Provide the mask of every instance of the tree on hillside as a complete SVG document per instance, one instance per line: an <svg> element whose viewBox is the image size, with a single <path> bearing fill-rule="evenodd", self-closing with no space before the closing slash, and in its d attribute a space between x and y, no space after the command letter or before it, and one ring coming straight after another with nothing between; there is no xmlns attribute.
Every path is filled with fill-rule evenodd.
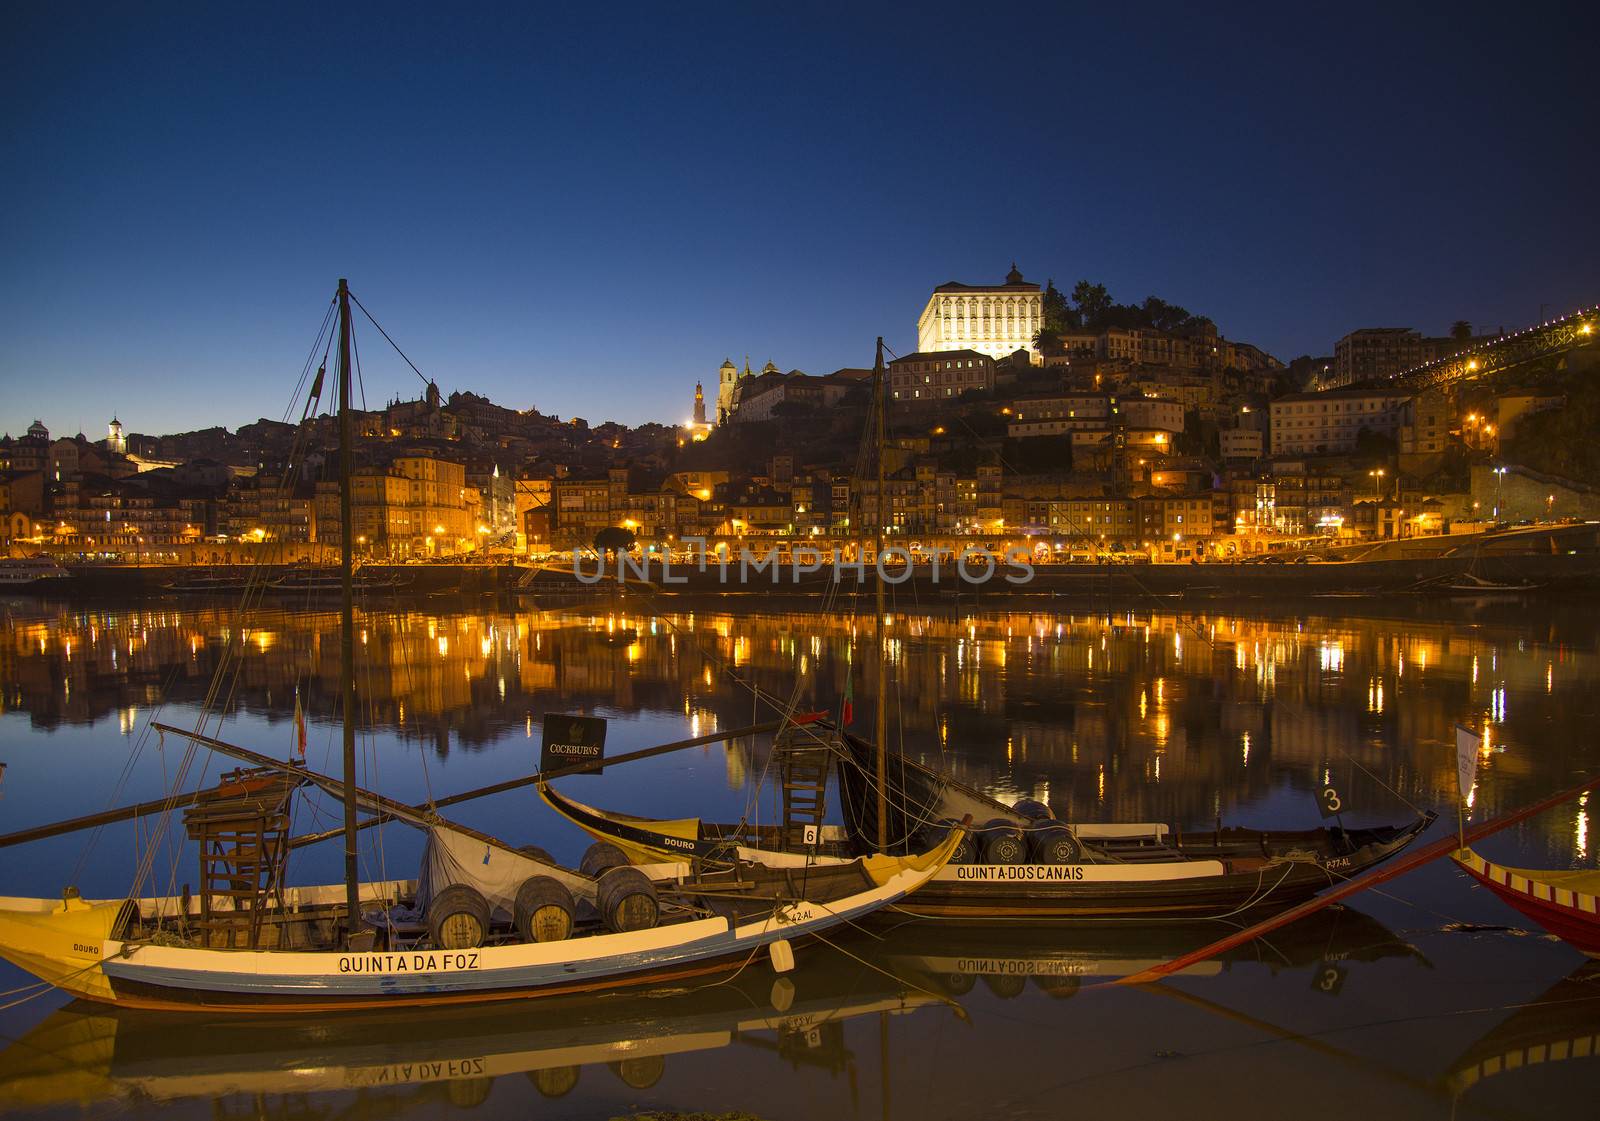
<svg viewBox="0 0 1600 1121"><path fill-rule="evenodd" d="M1079 314L1068 302L1064 294L1054 288L1053 281L1047 281L1046 289L1042 295L1042 324L1033 341L1036 347L1044 354L1059 354L1064 350L1061 340L1063 333L1081 326Z"/></svg>
<svg viewBox="0 0 1600 1121"><path fill-rule="evenodd" d="M1092 283L1085 279L1078 282L1072 291L1072 299L1083 326L1094 330L1101 326L1112 306L1113 302L1105 285Z"/></svg>
<svg viewBox="0 0 1600 1121"><path fill-rule="evenodd" d="M1043 315L1046 326L1053 330L1069 330L1081 327L1081 321L1078 311L1071 306L1066 295L1054 287L1053 280L1049 280L1043 295Z"/></svg>
<svg viewBox="0 0 1600 1121"><path fill-rule="evenodd" d="M1180 306L1171 304L1153 295L1146 298L1141 309L1148 326L1158 330L1169 332L1176 331L1193 318L1189 312Z"/></svg>
<svg viewBox="0 0 1600 1121"><path fill-rule="evenodd" d="M1470 322L1463 320L1456 320L1450 328L1450 337L1457 341L1468 341L1472 336L1472 330Z"/></svg>

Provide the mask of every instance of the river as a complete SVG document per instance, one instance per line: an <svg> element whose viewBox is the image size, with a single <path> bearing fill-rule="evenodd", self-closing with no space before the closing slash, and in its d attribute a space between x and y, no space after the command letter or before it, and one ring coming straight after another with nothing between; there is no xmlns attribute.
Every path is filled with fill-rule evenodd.
<svg viewBox="0 0 1600 1121"><path fill-rule="evenodd" d="M803 948L795 973L777 978L765 963L709 988L445 1013L202 1022L0 995L0 1109L19 1116L402 1117L613 1118L676 1111L788 1118L1323 1117L1586 1117L1600 1082L1600 974L1445 864L1436 864L1151 989L1095 988L1095 983L1210 940L1224 928L1167 922L1066 929L914 925ZM1512 599L1441 603L1326 598L1273 606L1106 600L1058 610L896 606L887 622L888 678L880 683L867 613L626 601L521 609L398 608L357 613L362 783L412 803L532 771L545 712L582 712L609 718L607 755L766 719L760 695L836 712L853 664L856 729L871 730L875 698L888 697L890 734L907 751L1007 800L1035 796L1080 822L1167 821L1191 832L1225 825L1293 829L1320 825L1315 788L1339 787L1347 826L1404 822L1420 807L1442 811L1427 840L1454 828L1456 723L1484 735L1470 812L1482 819L1571 785L1600 766L1600 604ZM217 696L223 737L278 756L293 750L297 702L307 715L310 765L336 771L337 613L273 608L242 629L225 605L155 599L113 607L10 598L0 659L0 833L161 795L180 774L190 788L231 767L152 731L151 719L192 727L225 647L239 652ZM764 744L736 740L563 780L577 799L638 813L771 820L774 798ZM0 892L46 896L74 883L89 898L126 892L139 856L154 842L161 888L193 880L194 859L129 824L0 849ZM1515 866L1596 868L1588 806L1574 802L1482 843L1484 854ZM588 841L524 789L456 806L455 819L574 864ZM363 868L372 876L413 876L422 843L414 830L396 824L364 833ZM343 874L338 842L295 851L291 882L334 882ZM296 812L297 831L337 824L338 804L312 797ZM0 964L0 991L27 984L21 971Z"/></svg>

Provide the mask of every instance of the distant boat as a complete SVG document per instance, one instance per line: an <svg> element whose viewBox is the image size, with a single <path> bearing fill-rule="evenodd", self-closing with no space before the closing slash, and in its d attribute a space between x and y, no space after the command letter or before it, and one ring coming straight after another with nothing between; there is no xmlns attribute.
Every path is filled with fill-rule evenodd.
<svg viewBox="0 0 1600 1121"><path fill-rule="evenodd" d="M1529 581L1500 581L1490 580L1467 572L1458 576L1430 586L1430 590L1459 595L1511 595L1534 591L1541 588L1542 584Z"/></svg>
<svg viewBox="0 0 1600 1121"><path fill-rule="evenodd" d="M1469 875L1502 900L1545 929L1590 957L1600 958L1600 870L1548 870L1515 868L1494 864L1469 848L1452 853L1452 859Z"/></svg>
<svg viewBox="0 0 1600 1121"><path fill-rule="evenodd" d="M336 594L342 591L342 575L337 567L313 567L297 569L267 584L267 590L276 593L321 593ZM352 577L355 592L377 592L398 590L404 583L399 576L391 574L379 575L357 570Z"/></svg>
<svg viewBox="0 0 1600 1121"><path fill-rule="evenodd" d="M163 585L163 591L175 594L234 594L245 591L251 579L246 572L231 573L192 573L177 577Z"/></svg>
<svg viewBox="0 0 1600 1121"><path fill-rule="evenodd" d="M38 590L60 587L71 580L73 574L53 558L39 556L35 557L11 557L0 559L0 591Z"/></svg>

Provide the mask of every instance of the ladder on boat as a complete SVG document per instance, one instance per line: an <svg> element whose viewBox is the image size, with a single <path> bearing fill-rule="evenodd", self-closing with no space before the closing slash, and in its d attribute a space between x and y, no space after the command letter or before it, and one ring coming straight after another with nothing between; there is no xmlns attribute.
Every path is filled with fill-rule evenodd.
<svg viewBox="0 0 1600 1121"><path fill-rule="evenodd" d="M808 846L807 830L811 828L810 845L819 844L826 807L826 786L833 753L827 744L818 742L811 732L796 734L799 730L791 728L781 733L773 743L777 757L782 794L782 840L784 848L792 850Z"/></svg>
<svg viewBox="0 0 1600 1121"><path fill-rule="evenodd" d="M224 775L220 787L185 811L184 820L189 837L199 843L200 915L194 924L204 946L224 948L262 948L263 921L274 904L280 912L290 824L289 800L300 778L273 772L243 770Z"/></svg>

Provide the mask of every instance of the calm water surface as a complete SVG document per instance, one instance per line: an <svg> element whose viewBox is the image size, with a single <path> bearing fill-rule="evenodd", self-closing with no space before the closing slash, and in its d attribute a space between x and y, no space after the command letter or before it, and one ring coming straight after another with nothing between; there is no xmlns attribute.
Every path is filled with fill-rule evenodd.
<svg viewBox="0 0 1600 1121"><path fill-rule="evenodd" d="M1157 988L1098 990L1092 984L1212 939L1225 928L1172 923L1062 930L917 924L806 949L795 973L780 980L765 966L699 989L461 1012L205 1022L109 1012L49 996L0 1010L0 1109L39 1116L424 1117L611 1118L648 1110L748 1111L763 1118L1282 1117L1592 1117L1600 1078L1600 974L1444 865L1431 866ZM609 754L767 718L760 695L835 710L854 660L857 728L871 728L871 699L887 696L892 735L910 751L1004 798L1044 797L1080 821L1168 820L1185 828L1315 826L1314 787L1331 780L1346 792L1348 825L1405 821L1417 806L1444 811L1428 839L1453 826L1454 723L1485 733L1472 812L1488 816L1573 784L1600 765L1600 612L1594 604L1494 602L1431 605L1321 599L1283 608L1094 603L1054 612L897 608L889 621L890 680L878 683L867 619L832 613L615 603L537 610L408 609L359 615L363 783L408 802L459 791L533 770L543 713L587 711L611 718ZM223 737L277 755L291 749L296 692L309 717L309 761L327 769L338 754L335 614L268 611L243 632L226 607L175 601L92 607L9 600L0 655L0 833L160 795L180 774L190 788L231 768L150 731L151 719L192 726L225 643L241 638L243 655L224 688ZM736 741L565 780L579 799L634 812L772 819L765 743ZM0 850L0 893L49 896L73 882L89 897L125 893L140 853L154 843L160 889L194 881L193 857L143 826L124 825ZM575 862L588 842L524 789L455 807L456 820ZM1483 843L1486 854L1515 865L1595 867L1587 806L1574 803ZM371 876L414 876L421 837L393 825L365 833L364 864ZM334 882L342 874L338 843L295 851L291 882ZM297 810L297 831L337 824L338 804L312 797ZM0 964L0 990L27 983L20 971Z"/></svg>

